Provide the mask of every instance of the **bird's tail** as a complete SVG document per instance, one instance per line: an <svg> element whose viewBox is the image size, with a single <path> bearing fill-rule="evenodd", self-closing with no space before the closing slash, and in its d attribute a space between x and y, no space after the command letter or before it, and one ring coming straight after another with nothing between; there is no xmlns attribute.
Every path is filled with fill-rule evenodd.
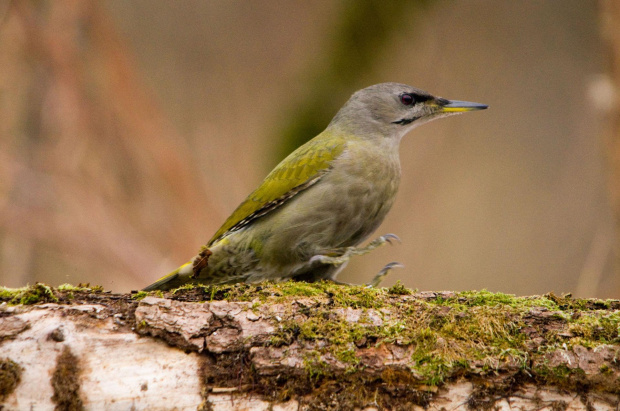
<svg viewBox="0 0 620 411"><path fill-rule="evenodd" d="M191 281L191 277L193 274L192 266L192 262L190 261L172 272L159 279L153 283L146 287L141 290L144 291L153 291L158 290L167 291L176 288Z"/></svg>

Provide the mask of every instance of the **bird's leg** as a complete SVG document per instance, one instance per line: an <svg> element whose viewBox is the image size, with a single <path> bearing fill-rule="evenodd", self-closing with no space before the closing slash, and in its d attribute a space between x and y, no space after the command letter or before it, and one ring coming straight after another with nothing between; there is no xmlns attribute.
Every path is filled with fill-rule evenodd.
<svg viewBox="0 0 620 411"><path fill-rule="evenodd" d="M396 268L402 268L405 266L400 263L396 262L391 262L385 266L375 275L371 281L365 284L369 288L376 288L382 281L384 277L388 274L391 269Z"/></svg>
<svg viewBox="0 0 620 411"><path fill-rule="evenodd" d="M338 266L348 261L353 256L366 254L378 247L387 243L391 244L393 240L400 242L400 240L395 234L386 234L372 241L366 247L346 247L330 250L329 249L329 254L322 254L313 256L309 261L311 263L317 262Z"/></svg>
<svg viewBox="0 0 620 411"><path fill-rule="evenodd" d="M388 274L391 269L396 268L401 268L405 266L400 263L396 262L392 262L387 264L375 275L371 281L365 284L366 288L376 288L382 281L384 277ZM335 280L333 278L329 280L336 284L343 285L353 286L358 284L356 284Z"/></svg>

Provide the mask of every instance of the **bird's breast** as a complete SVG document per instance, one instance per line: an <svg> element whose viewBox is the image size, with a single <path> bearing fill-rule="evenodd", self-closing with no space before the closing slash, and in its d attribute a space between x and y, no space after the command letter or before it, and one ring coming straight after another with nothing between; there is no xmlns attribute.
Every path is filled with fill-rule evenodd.
<svg viewBox="0 0 620 411"><path fill-rule="evenodd" d="M294 197L285 204L264 218L258 220L248 229L263 239L262 254L280 262L287 260L306 260L314 255L324 253L331 249L342 247L354 246L365 240L382 222L394 202L400 179L400 166L397 153L388 153L360 145L354 145L351 149L347 148L330 166L329 170L322 176L318 182Z"/></svg>
<svg viewBox="0 0 620 411"><path fill-rule="evenodd" d="M333 167L332 171L326 178L326 188L331 190L332 216L326 218L331 221L333 236L332 242L339 246L349 246L358 244L368 237L381 223L391 208L395 199L400 180L400 165L397 153L379 151L362 147L357 148L346 152Z"/></svg>

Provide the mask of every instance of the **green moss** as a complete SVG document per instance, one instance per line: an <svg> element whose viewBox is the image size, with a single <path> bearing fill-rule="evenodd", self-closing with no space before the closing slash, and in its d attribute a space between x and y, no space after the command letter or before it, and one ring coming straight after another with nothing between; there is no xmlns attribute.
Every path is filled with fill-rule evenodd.
<svg viewBox="0 0 620 411"><path fill-rule="evenodd" d="M53 291L51 287L41 284L36 284L20 297L19 303L24 305L35 304L41 302L57 302L58 300Z"/></svg>
<svg viewBox="0 0 620 411"><path fill-rule="evenodd" d="M356 371L356 367L360 362L359 358L356 355L356 349L353 346L339 350L334 352L336 359L350 366L347 369L348 372L352 372Z"/></svg>
<svg viewBox="0 0 620 411"><path fill-rule="evenodd" d="M63 303L79 297L90 296L88 295L103 293L104 289L100 286L93 286L91 287L87 284L79 284L77 287L69 284L63 284L56 288L41 283L37 283L33 285L14 289L5 287L0 287L0 302L5 302L11 305L31 305L41 303Z"/></svg>
<svg viewBox="0 0 620 411"><path fill-rule="evenodd" d="M548 384L566 388L571 390L577 382L584 379L585 373L581 368L569 368L565 363L554 367L538 366L533 370L539 378Z"/></svg>
<svg viewBox="0 0 620 411"><path fill-rule="evenodd" d="M570 343L579 343L584 346L591 347L603 344L615 344L620 343L620 315L618 312L604 313L593 311L595 312L581 312L577 318L570 321L568 329L574 336Z"/></svg>
<svg viewBox="0 0 620 411"><path fill-rule="evenodd" d="M413 370L420 374L424 383L430 386L435 386L439 385L450 375L454 365L463 363L451 361L441 357L428 354L421 356L417 356Z"/></svg>
<svg viewBox="0 0 620 411"><path fill-rule="evenodd" d="M409 295L413 293L413 291L407 288L398 280L394 285L387 290L388 294L397 295Z"/></svg>
<svg viewBox="0 0 620 411"><path fill-rule="evenodd" d="M186 294L194 294L198 299L202 298L206 301L224 300L231 301L258 301L284 302L301 297L323 297L333 300L338 306L378 308L384 303L383 299L378 297L386 294L385 289L368 288L364 286L349 286L336 284L332 282L326 282L310 283L290 281L282 283L276 283L266 282L258 284L212 285L187 284L173 291L171 297L179 297Z"/></svg>
<svg viewBox="0 0 620 411"><path fill-rule="evenodd" d="M620 343L620 315L618 311L599 316L599 322L600 330L597 326L597 333L595 333L596 338L603 341L607 343Z"/></svg>
<svg viewBox="0 0 620 411"><path fill-rule="evenodd" d="M57 289L59 291L91 291L91 289L87 287L81 286L76 286L69 284L65 283L58 286Z"/></svg>
<svg viewBox="0 0 620 411"><path fill-rule="evenodd" d="M151 293L144 291L139 291L131 295L131 298L138 301L143 299Z"/></svg>
<svg viewBox="0 0 620 411"><path fill-rule="evenodd" d="M52 288L46 285L39 283L31 286L21 288L13 289L2 287L0 290L0 301L5 301L13 305L19 304L28 305L36 304L41 302L45 303L50 302L58 302L58 299L55 295Z"/></svg>
<svg viewBox="0 0 620 411"><path fill-rule="evenodd" d="M334 302L343 307L358 308L373 308L378 309L384 307L386 303L386 289L369 288L364 286L352 286L349 290L343 289L341 285L333 295Z"/></svg>
<svg viewBox="0 0 620 411"><path fill-rule="evenodd" d="M307 378L311 380L317 380L323 377L328 374L329 367L322 358L319 352L315 351L310 351L304 355L303 366L306 373Z"/></svg>
<svg viewBox="0 0 620 411"><path fill-rule="evenodd" d="M495 306L499 304L513 306L517 300L514 295L507 294L501 293L493 293L486 290L480 291L467 291L459 293L458 296L466 298L466 305L471 306Z"/></svg>
<svg viewBox="0 0 620 411"><path fill-rule="evenodd" d="M16 293L18 289L14 289L0 286L0 301L9 301L13 298Z"/></svg>
<svg viewBox="0 0 620 411"><path fill-rule="evenodd" d="M551 310L558 310L559 308L557 304L549 298L537 296L529 297L517 297L511 294L497 293L490 292L485 289L480 291L465 291L456 293L454 297L444 299L439 295L433 302L442 305L454 306L455 305L462 305L466 307L483 306L491 307L498 306L503 306L518 309L533 308L531 307L545 308Z"/></svg>
<svg viewBox="0 0 620 411"><path fill-rule="evenodd" d="M303 282L293 282L289 283L285 283L288 285L285 287L278 287L281 296L317 296L323 294L323 290L315 285L315 284Z"/></svg>

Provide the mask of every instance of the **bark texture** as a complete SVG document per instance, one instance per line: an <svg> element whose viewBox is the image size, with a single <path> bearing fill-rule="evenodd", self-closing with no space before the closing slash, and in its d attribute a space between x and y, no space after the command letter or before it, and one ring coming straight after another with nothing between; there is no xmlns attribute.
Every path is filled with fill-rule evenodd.
<svg viewBox="0 0 620 411"><path fill-rule="evenodd" d="M117 295L89 289L50 289L41 285L0 296L6 302L0 305L0 405L4 409L95 409L204 410L408 409L554 409L569 410L618 409L620 386L618 301L576 300L551 294L540 297L517 297L488 293L413 293L399 286L377 290L326 284L293 284L197 288L159 296ZM10 305L19 301L33 303Z"/></svg>

